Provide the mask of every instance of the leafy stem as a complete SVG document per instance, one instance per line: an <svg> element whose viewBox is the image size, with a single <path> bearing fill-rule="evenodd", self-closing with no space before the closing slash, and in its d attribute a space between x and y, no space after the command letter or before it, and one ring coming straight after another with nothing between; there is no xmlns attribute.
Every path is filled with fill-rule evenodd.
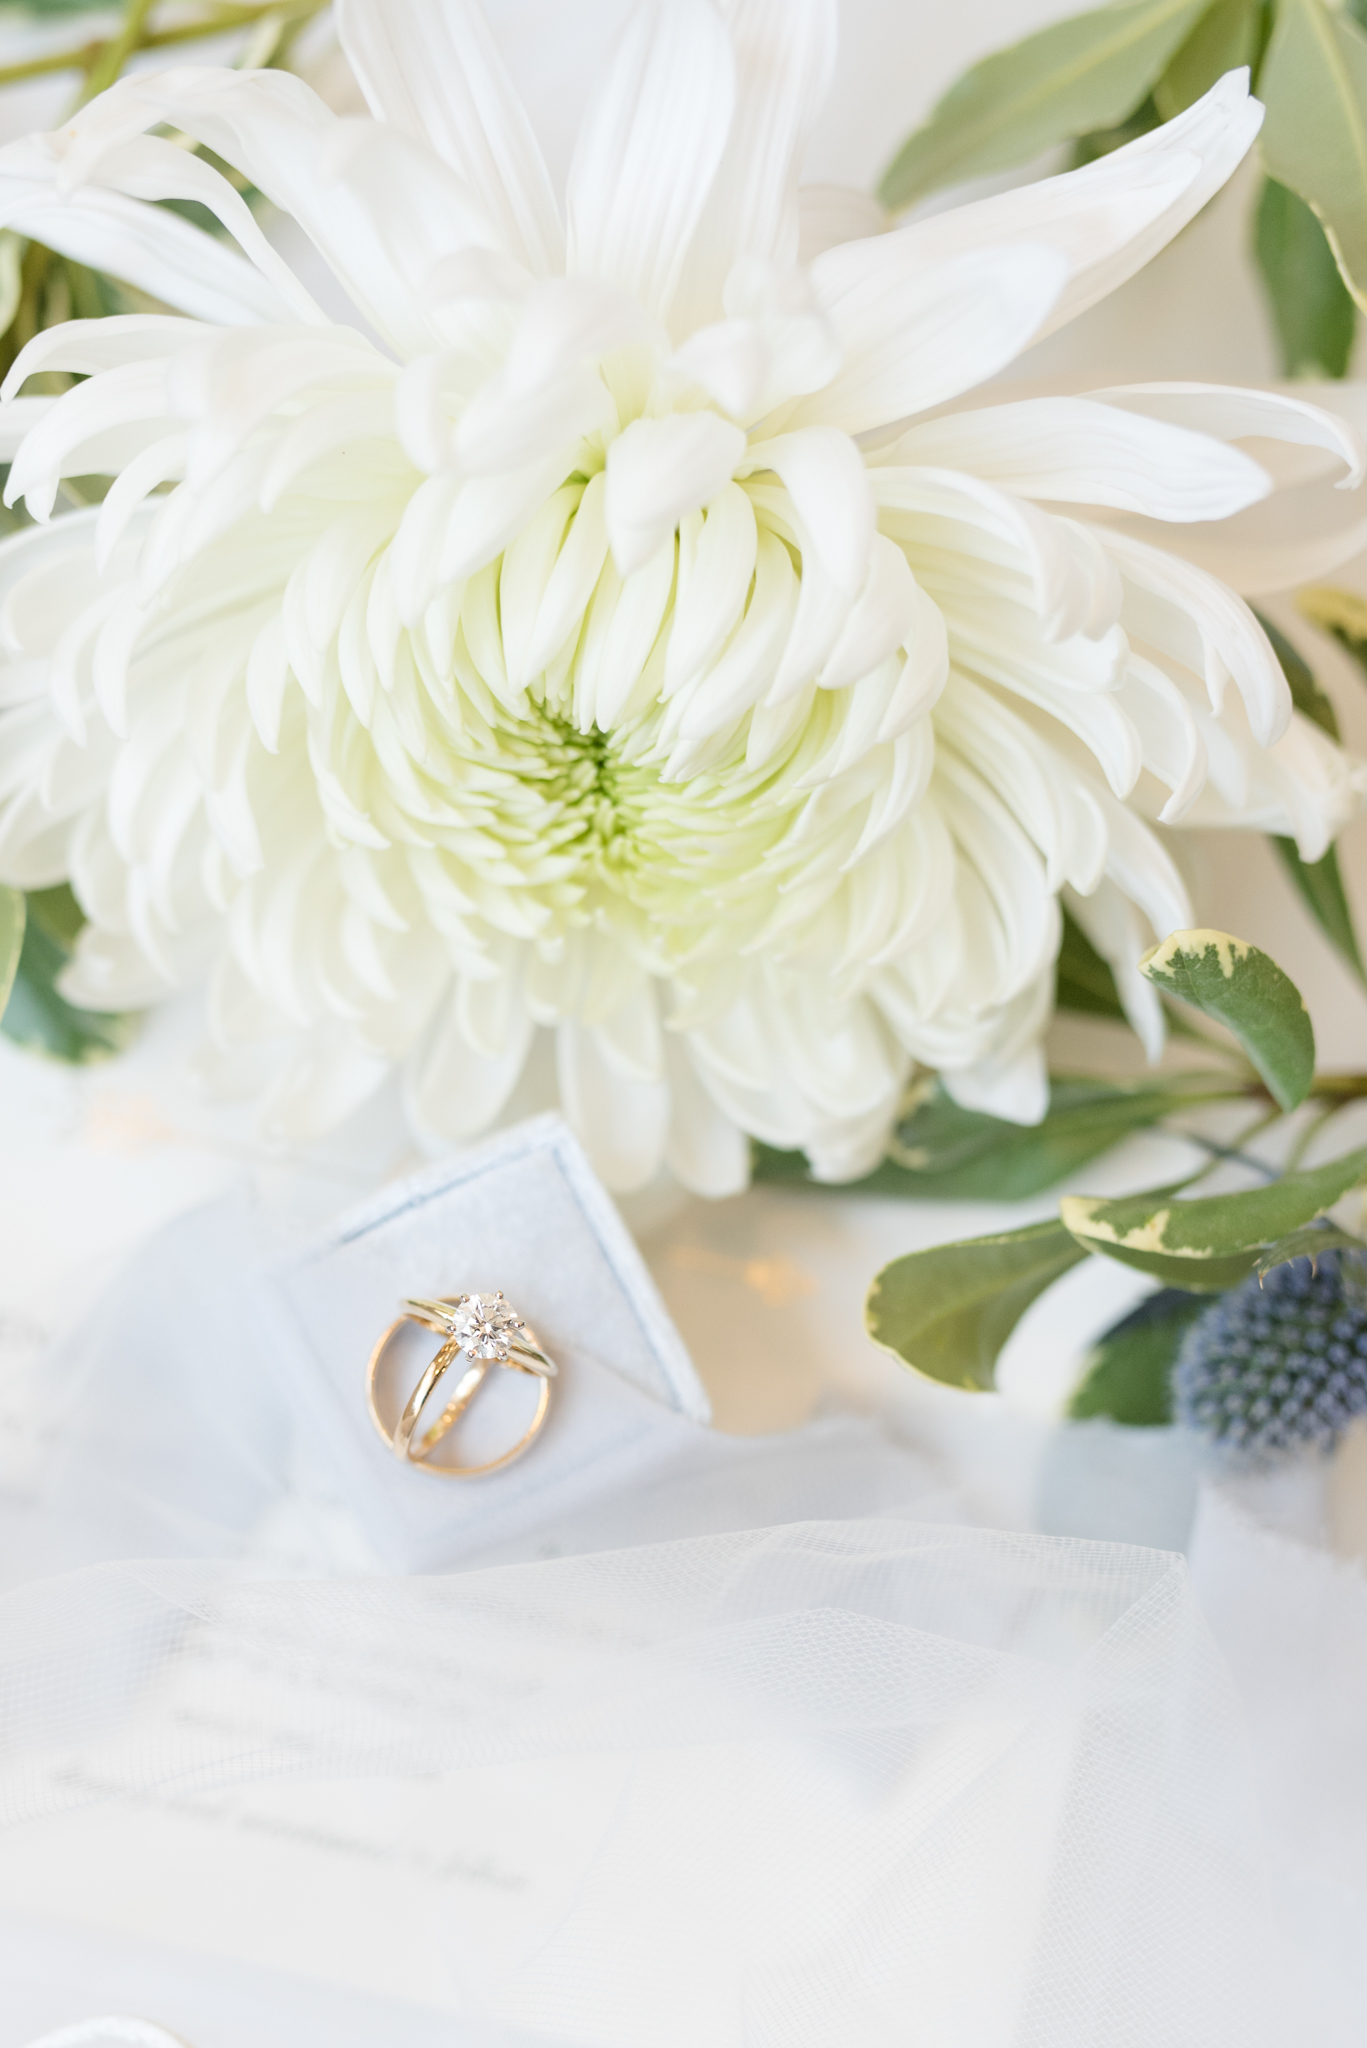
<svg viewBox="0 0 1367 2048"><path fill-rule="evenodd" d="M216 6L197 18L160 29L146 26L156 0L130 0L123 25L117 35L41 54L15 64L0 66L0 87L63 72L84 73L80 99L81 105L116 80L129 58L139 50L171 46L249 28L269 18L279 18L283 30L294 31L328 4L328 0L262 0L262 4Z"/></svg>

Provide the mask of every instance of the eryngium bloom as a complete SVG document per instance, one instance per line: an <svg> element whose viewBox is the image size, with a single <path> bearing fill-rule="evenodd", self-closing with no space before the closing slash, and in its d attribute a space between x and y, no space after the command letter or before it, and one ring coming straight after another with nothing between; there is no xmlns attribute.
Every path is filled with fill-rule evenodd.
<svg viewBox="0 0 1367 2048"><path fill-rule="evenodd" d="M834 61L835 0L666 0L636 16L584 119L562 204L479 11L465 0L341 0L338 26L374 118L339 119L295 76L183 68L124 80L55 132L0 151L0 221L114 272L182 313L75 322L37 337L13 368L11 398L39 370L82 377L64 396L14 398L11 494L46 522L62 475L112 475L103 505L22 534L0 550L6 715L0 729L0 876L26 886L69 879L90 921L65 989L98 1008L131 1007L206 973L211 1034L224 1053L270 1055L267 1128L300 1139L342 1118L399 1065L416 1125L459 1141L504 1110L540 1030L553 1035L560 1099L611 1184L641 1184L663 1158L694 1188L724 1193L745 1181L748 1134L808 1151L822 1175L854 1174L875 1158L913 1060L938 1068L957 1100L1029 1122L1046 1106L1041 1050L1065 888L1153 1044L1158 1003L1132 966L1151 935L1193 922L1178 872L1140 814L1260 825L1317 858L1356 802L1356 770L1291 704L1265 635L1228 585L1167 549L1172 529L1219 553L1224 521L1268 497L1280 441L1302 497L1361 470L1354 431L1302 398L1171 385L966 406L965 394L1131 275L1194 215L1245 154L1261 116L1236 74L1168 127L1089 168L893 231L855 194L798 192L797 167ZM226 180L161 127L224 158L295 222L356 309L349 325L326 316ZM1307 572L1306 548L1285 561L1254 534L1243 567L1275 582ZM207 234L163 199L210 209L228 236Z"/></svg>
<svg viewBox="0 0 1367 2048"><path fill-rule="evenodd" d="M1355 1415L1367 1412L1367 1267L1359 1256L1326 1251L1315 1260L1300 1257L1273 1268L1261 1283L1255 1275L1208 1308L1185 1336L1174 1377L1175 1412L1180 1421L1226 1445L1256 1454L1270 1454L1308 1443L1330 1449Z"/></svg>

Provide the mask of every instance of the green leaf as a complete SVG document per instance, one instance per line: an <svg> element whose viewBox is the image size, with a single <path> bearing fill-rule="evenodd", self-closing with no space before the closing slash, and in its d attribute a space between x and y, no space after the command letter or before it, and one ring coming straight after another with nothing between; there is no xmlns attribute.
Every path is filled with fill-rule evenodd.
<svg viewBox="0 0 1367 2048"><path fill-rule="evenodd" d="M1162 120L1169 121L1199 99L1230 70L1253 65L1261 44L1261 0L1216 0L1182 43L1152 90L1155 103Z"/></svg>
<svg viewBox="0 0 1367 2048"><path fill-rule="evenodd" d="M1111 968L1094 947L1074 918L1065 910L1063 914L1063 934L1056 965L1055 1005L1058 1009L1103 1016L1127 1023Z"/></svg>
<svg viewBox="0 0 1367 2048"><path fill-rule="evenodd" d="M1086 1256L1061 1223L1053 1219L1007 1233L935 1247L894 1260L874 1278L866 1303L866 1324L872 1339L920 1373L949 1385L980 1390L992 1387L998 1354L1025 1310L1050 1284Z"/></svg>
<svg viewBox="0 0 1367 2048"><path fill-rule="evenodd" d="M1295 709L1311 720L1337 742L1340 736L1337 717L1330 699L1320 688L1309 666L1294 646L1267 617L1254 612L1269 640L1288 684Z"/></svg>
<svg viewBox="0 0 1367 2048"><path fill-rule="evenodd" d="M1089 1078L1053 1077L1049 1111L1040 1125L1021 1126L957 1106L937 1085L898 1126L890 1143L889 1158L868 1176L841 1186L848 1193L934 1200L1019 1200L1046 1190L1132 1134L1196 1103L1242 1093L1205 1075L1165 1077L1161 1082L1118 1082ZM755 1147L755 1180L815 1185L804 1155Z"/></svg>
<svg viewBox="0 0 1367 2048"><path fill-rule="evenodd" d="M1282 1110L1291 1110L1303 1100L1313 1080L1315 1053L1313 1029L1304 1002L1294 984L1267 954L1226 933L1200 929L1174 933L1140 959L1139 970L1163 992L1181 998L1228 1028L1237 1039Z"/></svg>
<svg viewBox="0 0 1367 2048"><path fill-rule="evenodd" d="M1155 1190L1115 1200L1065 1196L1060 1206L1061 1220L1077 1241L1091 1251L1152 1274L1187 1291L1213 1292L1235 1285L1253 1270L1262 1251L1320 1215L1367 1174L1366 1146L1315 1169L1288 1174L1270 1185L1187 1201L1172 1200L1172 1189Z"/></svg>
<svg viewBox="0 0 1367 2048"><path fill-rule="evenodd" d="M1324 228L1313 210L1289 187L1270 177L1263 184L1255 220L1255 252L1278 336L1283 374L1292 377L1343 378L1347 373L1355 336L1357 308L1341 277Z"/></svg>
<svg viewBox="0 0 1367 2048"><path fill-rule="evenodd" d="M1302 859L1293 839L1273 835L1272 843L1304 901L1322 930L1360 981L1367 985L1367 973L1360 952L1336 852L1332 846L1319 862L1307 863Z"/></svg>
<svg viewBox="0 0 1367 2048"><path fill-rule="evenodd" d="M0 1018L0 1032L19 1045L71 1063L89 1063L112 1055L127 1044L136 1025L136 1018L89 1011L68 1003L57 991L56 981L70 959L71 943L82 919L69 890L64 887L29 894L20 955L9 999Z"/></svg>
<svg viewBox="0 0 1367 2048"><path fill-rule="evenodd" d="M1053 25L983 60L964 74L938 102L927 122L911 135L884 176L879 192L884 204L895 210L944 185L1022 165L1053 145L1116 124L1139 105L1208 6L1211 0L1119 0L1114 4Z"/></svg>
<svg viewBox="0 0 1367 2048"><path fill-rule="evenodd" d="M1163 124L1151 93L1131 114L1118 124L1102 129L1088 131L1077 137L1068 168L1079 168L1098 160Z"/></svg>
<svg viewBox="0 0 1367 2048"><path fill-rule="evenodd" d="M1331 1249L1347 1249L1362 1253L1367 1252L1367 1246L1362 1239L1332 1224L1321 1221L1294 1231L1274 1244L1256 1260L1254 1269L1260 1277L1278 1265L1302 1257L1316 1259L1319 1254Z"/></svg>
<svg viewBox="0 0 1367 2048"><path fill-rule="evenodd" d="M1367 34L1356 22L1319 0L1281 0L1273 34L1259 77L1259 94L1268 109L1260 137L1263 163L1270 175L1301 196L1323 223L1344 281L1360 306L1367 303Z"/></svg>
<svg viewBox="0 0 1367 2048"><path fill-rule="evenodd" d="M1304 589L1297 594L1296 605L1303 617L1336 639L1361 667L1367 670L1367 600L1352 592L1329 586L1315 586Z"/></svg>
<svg viewBox="0 0 1367 2048"><path fill-rule="evenodd" d="M27 899L29 918L35 921L69 953L86 922L85 916L68 884L60 884L44 890L30 892Z"/></svg>
<svg viewBox="0 0 1367 2048"><path fill-rule="evenodd" d="M891 1160L915 1192L937 1199L1019 1200L1043 1191L1132 1134L1196 1103L1231 1093L1206 1075L1187 1081L1179 1077L1155 1083L1064 1077L1053 1077L1049 1111L1038 1126L1021 1126L958 1107L939 1095L898 1127L891 1148Z"/></svg>
<svg viewBox="0 0 1367 2048"><path fill-rule="evenodd" d="M1172 1420L1171 1374L1184 1337L1192 1322L1211 1305L1205 1296L1167 1286L1150 1295L1099 1339L1088 1354L1084 1373L1068 1404L1067 1415L1076 1421L1103 1416L1130 1427L1163 1426Z"/></svg>
<svg viewBox="0 0 1367 2048"><path fill-rule="evenodd" d="M26 914L25 898L22 892L0 885L0 1020L4 1016L22 952Z"/></svg>

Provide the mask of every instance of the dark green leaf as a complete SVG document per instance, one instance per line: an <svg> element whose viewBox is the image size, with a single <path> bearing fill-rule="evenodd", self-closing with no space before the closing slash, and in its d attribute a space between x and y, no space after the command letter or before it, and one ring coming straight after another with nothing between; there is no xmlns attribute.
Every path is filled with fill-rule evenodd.
<svg viewBox="0 0 1367 2048"><path fill-rule="evenodd" d="M1362 1239L1328 1222L1319 1221L1291 1233L1274 1244L1256 1260L1254 1269L1260 1277L1278 1265L1303 1257L1317 1258L1319 1254L1332 1249L1348 1249L1360 1253L1367 1252L1367 1246Z"/></svg>
<svg viewBox="0 0 1367 2048"><path fill-rule="evenodd" d="M1255 221L1255 251L1277 333L1284 375L1341 378L1347 374L1355 336L1356 307L1342 279L1323 227L1313 210L1287 186L1270 177L1264 181Z"/></svg>
<svg viewBox="0 0 1367 2048"><path fill-rule="evenodd" d="M1111 969L1066 909L1063 915L1063 934L1056 965L1055 1008L1127 1021Z"/></svg>
<svg viewBox="0 0 1367 2048"><path fill-rule="evenodd" d="M1175 117L1211 89L1228 71L1253 64L1261 43L1261 0L1216 0L1188 35L1153 88L1154 102L1164 122Z"/></svg>
<svg viewBox="0 0 1367 2048"><path fill-rule="evenodd" d="M1038 1126L1021 1126L957 1106L937 1087L896 1127L888 1159L867 1177L844 1185L844 1192L941 1200L1018 1200L1043 1191L1132 1134L1196 1103L1237 1093L1208 1075L1167 1077L1161 1082L1117 1082L1088 1078L1053 1077L1049 1112ZM813 1185L804 1155L755 1148L754 1178Z"/></svg>
<svg viewBox="0 0 1367 2048"><path fill-rule="evenodd" d="M1192 1105L1232 1092L1208 1075L1153 1083L1062 1077L1052 1079L1050 1109L1040 1125L1022 1126L960 1108L939 1094L898 1127L891 1149L891 1161L920 1194L940 1199L1018 1200L1047 1189L1128 1136Z"/></svg>
<svg viewBox="0 0 1367 2048"><path fill-rule="evenodd" d="M1281 0L1272 37L1259 77L1259 94L1268 109L1260 137L1263 162L1270 175L1301 196L1323 223L1344 281L1360 306L1367 303L1367 73L1367 32L1348 16L1318 0Z"/></svg>
<svg viewBox="0 0 1367 2048"><path fill-rule="evenodd" d="M101 1059L123 1048L135 1028L136 1018L89 1011L72 1005L59 994L55 983L70 959L70 946L81 917L66 887L30 894L21 952L9 1000L0 1019L0 1032L21 1046L72 1063L86 1063Z"/></svg>
<svg viewBox="0 0 1367 2048"><path fill-rule="evenodd" d="M1211 0L1118 0L1115 4L1059 22L980 62L964 74L939 101L927 122L909 138L885 175L879 191L885 205L895 210L942 186L1025 164L1051 146L1120 122L1140 104Z"/></svg>
<svg viewBox="0 0 1367 2048"><path fill-rule="evenodd" d="M1124 120L1107 128L1089 131L1077 137L1071 156L1070 168L1079 168L1098 160L1155 129L1163 123L1151 94Z"/></svg>
<svg viewBox="0 0 1367 2048"><path fill-rule="evenodd" d="M22 892L0 885L0 1019L4 1015L21 956L25 926L26 906Z"/></svg>
<svg viewBox="0 0 1367 2048"><path fill-rule="evenodd" d="M1275 835L1272 843L1312 915L1360 980L1367 982L1336 854L1332 847L1317 863L1304 862L1293 840ZM1332 704L1298 651L1270 620L1258 614L1260 624L1268 635L1288 683L1295 708L1337 742L1340 736L1337 717ZM1311 607L1318 599L1334 600L1338 592L1308 592L1307 615L1315 616Z"/></svg>
<svg viewBox="0 0 1367 2048"><path fill-rule="evenodd" d="M866 1303L866 1322L871 1338L918 1371L945 1384L980 1390L992 1387L998 1353L1025 1310L1044 1290L1086 1254L1058 1221L1051 1220L1004 1234L935 1247L894 1260L875 1277Z"/></svg>
<svg viewBox="0 0 1367 2048"><path fill-rule="evenodd" d="M1336 853L1332 846L1319 862L1309 863L1302 860L1293 840L1274 835L1272 843L1306 904L1325 934L1359 979L1367 985L1367 974L1361 956Z"/></svg>
<svg viewBox="0 0 1367 2048"><path fill-rule="evenodd" d="M1315 1052L1313 1029L1302 998L1292 982L1268 955L1227 933L1202 929L1173 933L1139 961L1140 971L1162 991L1189 1003L1233 1032L1281 1109L1290 1110L1303 1100L1313 1080Z"/></svg>
<svg viewBox="0 0 1367 2048"><path fill-rule="evenodd" d="M1118 1260L1190 1292L1214 1292L1233 1286L1253 1270L1262 1251L1320 1215L1367 1174L1367 1148L1361 1148L1323 1166L1286 1175L1270 1185L1187 1201L1172 1200L1172 1190L1157 1190L1115 1200L1065 1196L1059 1208L1064 1226L1090 1251Z"/></svg>
<svg viewBox="0 0 1367 2048"><path fill-rule="evenodd" d="M1099 1339L1088 1355L1084 1373L1069 1402L1067 1414L1076 1421L1103 1416L1130 1427L1161 1426L1172 1421L1171 1374L1187 1328L1210 1305L1206 1296L1164 1287L1150 1295Z"/></svg>
<svg viewBox="0 0 1367 2048"><path fill-rule="evenodd" d="M1272 646L1287 682L1295 709L1316 724L1337 742L1340 736L1337 717L1330 699L1320 688L1311 669L1299 652L1271 620L1259 613L1254 613Z"/></svg>

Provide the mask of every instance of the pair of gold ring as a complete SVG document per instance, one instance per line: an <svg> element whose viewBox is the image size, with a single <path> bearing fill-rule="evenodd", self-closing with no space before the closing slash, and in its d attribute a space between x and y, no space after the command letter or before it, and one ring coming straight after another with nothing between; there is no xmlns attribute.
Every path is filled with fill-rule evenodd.
<svg viewBox="0 0 1367 2048"><path fill-rule="evenodd" d="M508 1466L529 1448L546 1421L557 1366L541 1348L533 1332L498 1291L436 1298L409 1297L402 1312L382 1334L371 1353L367 1370L367 1399L372 1421L385 1444L402 1461L434 1476L460 1478L484 1476ZM494 1366L531 1375L540 1381L537 1405L530 1426L511 1448L492 1460L470 1466L432 1460L432 1453L464 1415ZM380 1412L379 1381L382 1365L392 1340L410 1322L439 1333L443 1340L391 1425ZM467 1367L436 1421L424 1431L419 1429L423 1412L456 1361L463 1357Z"/></svg>

